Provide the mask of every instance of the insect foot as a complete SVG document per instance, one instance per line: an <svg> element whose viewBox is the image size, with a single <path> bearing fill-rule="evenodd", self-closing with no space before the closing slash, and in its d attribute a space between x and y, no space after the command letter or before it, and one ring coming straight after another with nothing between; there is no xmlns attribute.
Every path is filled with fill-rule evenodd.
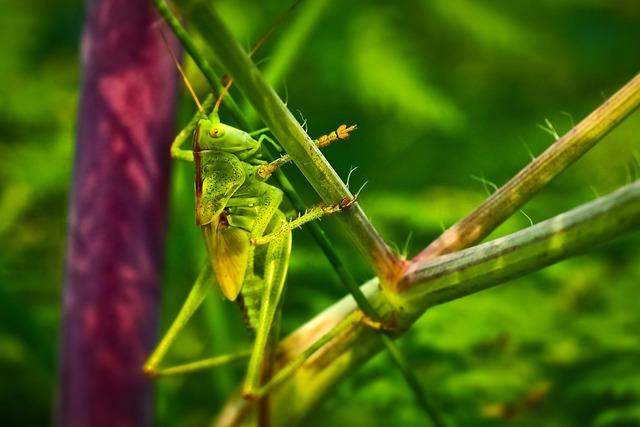
<svg viewBox="0 0 640 427"><path fill-rule="evenodd" d="M261 180L266 180L279 168L283 165L287 163L291 160L290 156L286 155L281 157L266 165L259 167L256 173L257 177Z"/></svg>
<svg viewBox="0 0 640 427"><path fill-rule="evenodd" d="M359 310L359 321L365 325L374 329L384 332L402 332L407 329L404 327L399 327L397 324L397 317L394 311L391 316L388 320L380 321L375 320L368 316L363 312Z"/></svg>
<svg viewBox="0 0 640 427"><path fill-rule="evenodd" d="M328 145L332 142L336 141L340 139L346 139L350 137L350 132L357 130L357 125L347 127L344 123L343 125L339 126L337 130L332 132L328 135L324 135L320 137L315 141L318 147L322 148Z"/></svg>
<svg viewBox="0 0 640 427"><path fill-rule="evenodd" d="M149 378L152 379L156 377L157 375L158 374L156 369L152 366L148 364L145 364L142 369L144 374Z"/></svg>
<svg viewBox="0 0 640 427"><path fill-rule="evenodd" d="M252 390L248 389L243 389L242 393L242 397L247 400L250 401L258 401L261 397L259 394Z"/></svg>
<svg viewBox="0 0 640 427"><path fill-rule="evenodd" d="M358 197L356 194L353 198L347 197L343 198L341 202L335 205L329 205L331 206L323 205L320 206L323 211L323 215L329 215L346 210L356 203Z"/></svg>
<svg viewBox="0 0 640 427"><path fill-rule="evenodd" d="M358 129L357 125L349 126L343 124L336 130L327 135L324 135L313 141L318 148L322 148L337 140L349 138L351 132ZM289 155L285 155L265 165L258 168L256 174L257 178L261 180L266 180L278 169L282 166L292 161L291 157Z"/></svg>

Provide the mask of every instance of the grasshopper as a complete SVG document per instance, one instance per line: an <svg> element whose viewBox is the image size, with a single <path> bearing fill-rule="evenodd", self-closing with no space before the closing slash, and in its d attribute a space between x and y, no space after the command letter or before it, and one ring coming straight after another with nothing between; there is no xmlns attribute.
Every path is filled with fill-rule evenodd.
<svg viewBox="0 0 640 427"><path fill-rule="evenodd" d="M263 160L260 150L262 142L268 138L264 133L256 140L253 135L223 123L219 119L218 108L224 92L209 115L198 103L200 111L188 126L176 137L171 147L172 157L195 163L196 224L201 227L211 266L204 268L173 324L143 368L149 377L181 373L216 365L231 360L233 356L209 359L170 368L159 368L160 363L172 342L204 299L210 287L209 277L213 278L226 299L239 302L244 311L247 328L254 333L255 339L249 358L248 368L242 391L244 397L258 399L265 393L263 385L270 376L266 360L274 357L267 348L270 341L277 342L279 309L285 283L291 248L291 230L305 223L348 208L354 203L356 198L346 199L335 205L317 205L289 222L278 208L283 198L282 191L266 182L274 171L291 160L287 155L270 163ZM338 139L345 139L358 127L342 125L335 131L314 141L320 148ZM192 151L179 148L192 133ZM215 274L209 275L211 268Z"/></svg>

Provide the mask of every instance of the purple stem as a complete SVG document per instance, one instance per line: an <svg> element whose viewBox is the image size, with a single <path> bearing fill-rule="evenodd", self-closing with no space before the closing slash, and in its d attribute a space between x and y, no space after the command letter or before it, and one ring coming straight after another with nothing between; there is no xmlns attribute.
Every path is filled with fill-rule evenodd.
<svg viewBox="0 0 640 427"><path fill-rule="evenodd" d="M89 0L82 46L82 77L72 195L70 206L61 338L57 411L57 426L62 427L80 426L141 427L151 425L151 383L142 373L141 368L155 342L163 257L169 166L169 145L174 134L175 109L179 85L177 70L157 28L158 18L146 0ZM177 44L170 38L173 52L179 52Z"/></svg>

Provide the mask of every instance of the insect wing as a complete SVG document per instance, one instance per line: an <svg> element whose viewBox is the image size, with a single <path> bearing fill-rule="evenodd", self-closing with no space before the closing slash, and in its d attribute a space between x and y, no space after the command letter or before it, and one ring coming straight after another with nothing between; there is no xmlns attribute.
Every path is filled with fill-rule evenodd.
<svg viewBox="0 0 640 427"><path fill-rule="evenodd" d="M201 226L214 222L219 217L230 198L245 181L246 175L241 161L235 156L228 153L216 151L193 152L196 169L196 223Z"/></svg>
<svg viewBox="0 0 640 427"><path fill-rule="evenodd" d="M232 301L236 299L243 284L250 255L250 241L248 233L242 229L221 222L212 236L212 240L213 251L210 252L212 264L218 280L220 288L225 297Z"/></svg>

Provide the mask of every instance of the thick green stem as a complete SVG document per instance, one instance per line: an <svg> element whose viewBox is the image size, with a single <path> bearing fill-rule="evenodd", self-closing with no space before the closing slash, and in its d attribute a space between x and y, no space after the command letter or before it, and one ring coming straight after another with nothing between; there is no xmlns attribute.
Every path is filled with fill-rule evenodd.
<svg viewBox="0 0 640 427"><path fill-rule="evenodd" d="M606 240L610 240L625 233L636 231L640 228L640 180L592 202L521 231L466 250L433 259L412 264L404 278L399 283L397 297L408 311L418 316L429 307L471 294L554 263L589 250Z"/></svg>
<svg viewBox="0 0 640 427"><path fill-rule="evenodd" d="M400 282L403 293L390 295L381 291L377 279L371 280L362 288L381 314L397 313L399 331L409 327L428 307L447 302L486 289L586 251L626 233L640 230L640 180L607 196L509 236L449 255L412 265ZM374 330L362 324L354 324L326 345L279 387L274 390L272 396L273 412L280 414L273 426L285 426L298 424L318 404L322 402L330 389L382 349L382 344ZM281 346L282 356L279 361L281 367L357 310L357 306L351 297L347 297L286 338ZM250 407L245 402L235 401L227 406L223 414L225 426L250 425Z"/></svg>
<svg viewBox="0 0 640 427"><path fill-rule="evenodd" d="M184 2L183 11L188 19L206 40L208 45L227 69L234 81L258 113L263 121L277 138L323 200L329 204L338 203L345 198L353 197L337 174L322 155L288 109L269 85L249 57L234 39L226 26L217 14L204 4ZM401 263L371 225L357 204L340 215L340 219L353 239L370 259L378 275L385 278L394 277Z"/></svg>

